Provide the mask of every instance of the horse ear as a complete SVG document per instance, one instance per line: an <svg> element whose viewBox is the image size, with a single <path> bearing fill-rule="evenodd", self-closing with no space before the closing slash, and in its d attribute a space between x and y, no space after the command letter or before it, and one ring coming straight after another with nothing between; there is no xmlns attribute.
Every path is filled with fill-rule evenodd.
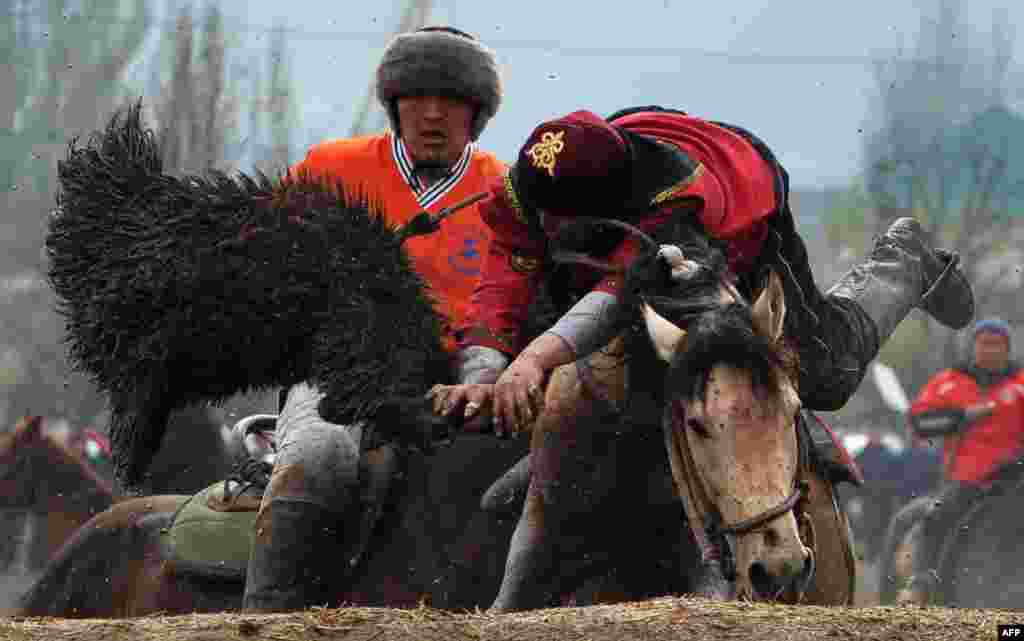
<svg viewBox="0 0 1024 641"><path fill-rule="evenodd" d="M757 331L773 342L778 341L782 336L786 307L781 279L773 269L769 275L767 284L754 302L752 308L753 323Z"/></svg>
<svg viewBox="0 0 1024 641"><path fill-rule="evenodd" d="M666 363L670 363L681 341L685 338L686 332L660 315L651 307L647 303L643 303L643 314L647 331L653 343L659 358Z"/></svg>

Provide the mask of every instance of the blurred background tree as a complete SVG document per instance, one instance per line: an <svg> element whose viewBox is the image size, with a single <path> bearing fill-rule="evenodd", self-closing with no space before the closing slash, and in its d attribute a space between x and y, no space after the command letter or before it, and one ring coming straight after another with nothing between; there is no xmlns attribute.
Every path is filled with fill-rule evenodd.
<svg viewBox="0 0 1024 641"><path fill-rule="evenodd" d="M965 19L966 4L960 0L939 0L933 13L923 10L918 41L910 53L897 52L874 67L877 95L866 125L863 173L853 185L833 198L824 218L825 234L831 255L838 257L834 271L839 272L869 251L874 237L898 217L912 215L922 222L929 243L959 252L962 267L974 287L978 318L997 314L1016 326L1024 320L1024 313L1015 302L1021 283L1020 221L1024 210L1024 119L1007 107L1008 72L1014 37L1004 15L995 14L991 42L978 42ZM932 374L964 357L964 332L952 332L915 310L882 351L880 359L895 368L912 396Z"/></svg>
<svg viewBox="0 0 1024 641"><path fill-rule="evenodd" d="M0 302L4 310L0 322L0 427L9 428L19 416L29 413L66 417L73 423L86 424L103 411L104 403L88 380L68 368L65 360L62 319L55 313L55 299L46 283L42 249L46 218L54 203L57 162L63 157L68 141L101 127L115 108L142 96L151 125L159 134L168 173L194 173L211 169L236 170L243 158L256 165L283 169L290 157L291 128L295 122L284 30L276 28L264 60L238 62L220 4L208 1L196 20L191 6L177 7L162 28L155 22L153 0L9 0L0 4L0 144ZM240 398L225 407L225 418L273 406L272 394ZM145 91L128 77L132 66L151 70ZM252 129L239 141L239 125L246 114ZM159 36L159 47L146 47L149 36ZM261 83L261 63L270 82ZM270 134L263 131L262 122L270 120Z"/></svg>

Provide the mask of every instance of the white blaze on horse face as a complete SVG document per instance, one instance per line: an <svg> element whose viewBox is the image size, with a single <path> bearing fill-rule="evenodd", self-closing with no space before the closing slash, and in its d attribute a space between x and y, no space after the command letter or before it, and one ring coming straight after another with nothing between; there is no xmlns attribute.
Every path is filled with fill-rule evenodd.
<svg viewBox="0 0 1024 641"><path fill-rule="evenodd" d="M782 503L792 493L798 462L798 450L793 419L800 404L794 389L782 372L778 372L781 390L754 390L749 372L724 365L715 367L709 379L704 400L685 403L684 410L687 425L683 427L697 469L709 498L726 524L733 524L753 518ZM754 594L750 581L749 570L757 562L772 577L783 583L793 578L802 568L808 553L800 539L796 520L792 512L788 512L757 529L737 537L735 554L737 571L737 588L739 593Z"/></svg>

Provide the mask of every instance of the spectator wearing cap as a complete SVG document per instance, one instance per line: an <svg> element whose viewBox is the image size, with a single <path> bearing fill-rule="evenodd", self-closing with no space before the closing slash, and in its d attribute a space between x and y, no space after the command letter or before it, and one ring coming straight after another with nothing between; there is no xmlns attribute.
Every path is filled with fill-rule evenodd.
<svg viewBox="0 0 1024 641"><path fill-rule="evenodd" d="M967 360L937 374L929 380L910 409L910 428L921 438L943 438L943 462L946 485L936 497L933 507L924 519L922 533L922 550L910 582L899 597L902 601L923 604L927 602L939 579L935 569L940 544L954 519L996 483L1005 465L1019 460L1024 454L1024 372L1011 357L1011 328L1004 320L987 317L975 323L972 334L972 349Z"/></svg>

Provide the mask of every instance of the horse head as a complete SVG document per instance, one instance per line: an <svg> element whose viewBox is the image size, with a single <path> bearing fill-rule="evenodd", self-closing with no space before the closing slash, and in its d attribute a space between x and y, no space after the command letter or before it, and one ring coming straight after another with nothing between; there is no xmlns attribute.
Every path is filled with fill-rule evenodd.
<svg viewBox="0 0 1024 641"><path fill-rule="evenodd" d="M785 308L781 283L774 272L752 306L731 297L691 321L685 330L663 317L648 304L643 307L645 326L660 359L668 364L663 422L675 474L692 524L731 540L737 595L755 598L775 598L799 580L806 581L813 566L812 554L802 541L794 507L800 497L797 482L801 459L796 423L801 404L795 386L794 358L781 337Z"/></svg>
<svg viewBox="0 0 1024 641"><path fill-rule="evenodd" d="M83 493L90 493L90 488L96 488L96 492L106 495L108 499L112 492L110 483L101 478L89 465L82 456L63 444L43 429L43 418L38 416L29 416L22 419L13 431L0 435L0 509L37 509L43 512L48 511L46 501L56 498L66 502Z"/></svg>
<svg viewBox="0 0 1024 641"><path fill-rule="evenodd" d="M795 508L803 494L798 475L802 467L802 446L797 433L801 404L796 390L797 357L782 335L786 311L782 282L773 272L749 290L760 290L751 304L738 291L722 247L682 215L677 222L658 231L658 241L620 220L597 220L639 237L648 248L625 270L618 324L631 335L630 394L659 385L663 388L656 397L674 477L692 529L706 560L727 552L726 578L734 580L737 597L778 598L792 587L799 594L806 586L813 571L813 555L802 539ZM556 260L610 270L615 268L572 252L556 252ZM581 219L580 224L593 224L595 219Z"/></svg>

